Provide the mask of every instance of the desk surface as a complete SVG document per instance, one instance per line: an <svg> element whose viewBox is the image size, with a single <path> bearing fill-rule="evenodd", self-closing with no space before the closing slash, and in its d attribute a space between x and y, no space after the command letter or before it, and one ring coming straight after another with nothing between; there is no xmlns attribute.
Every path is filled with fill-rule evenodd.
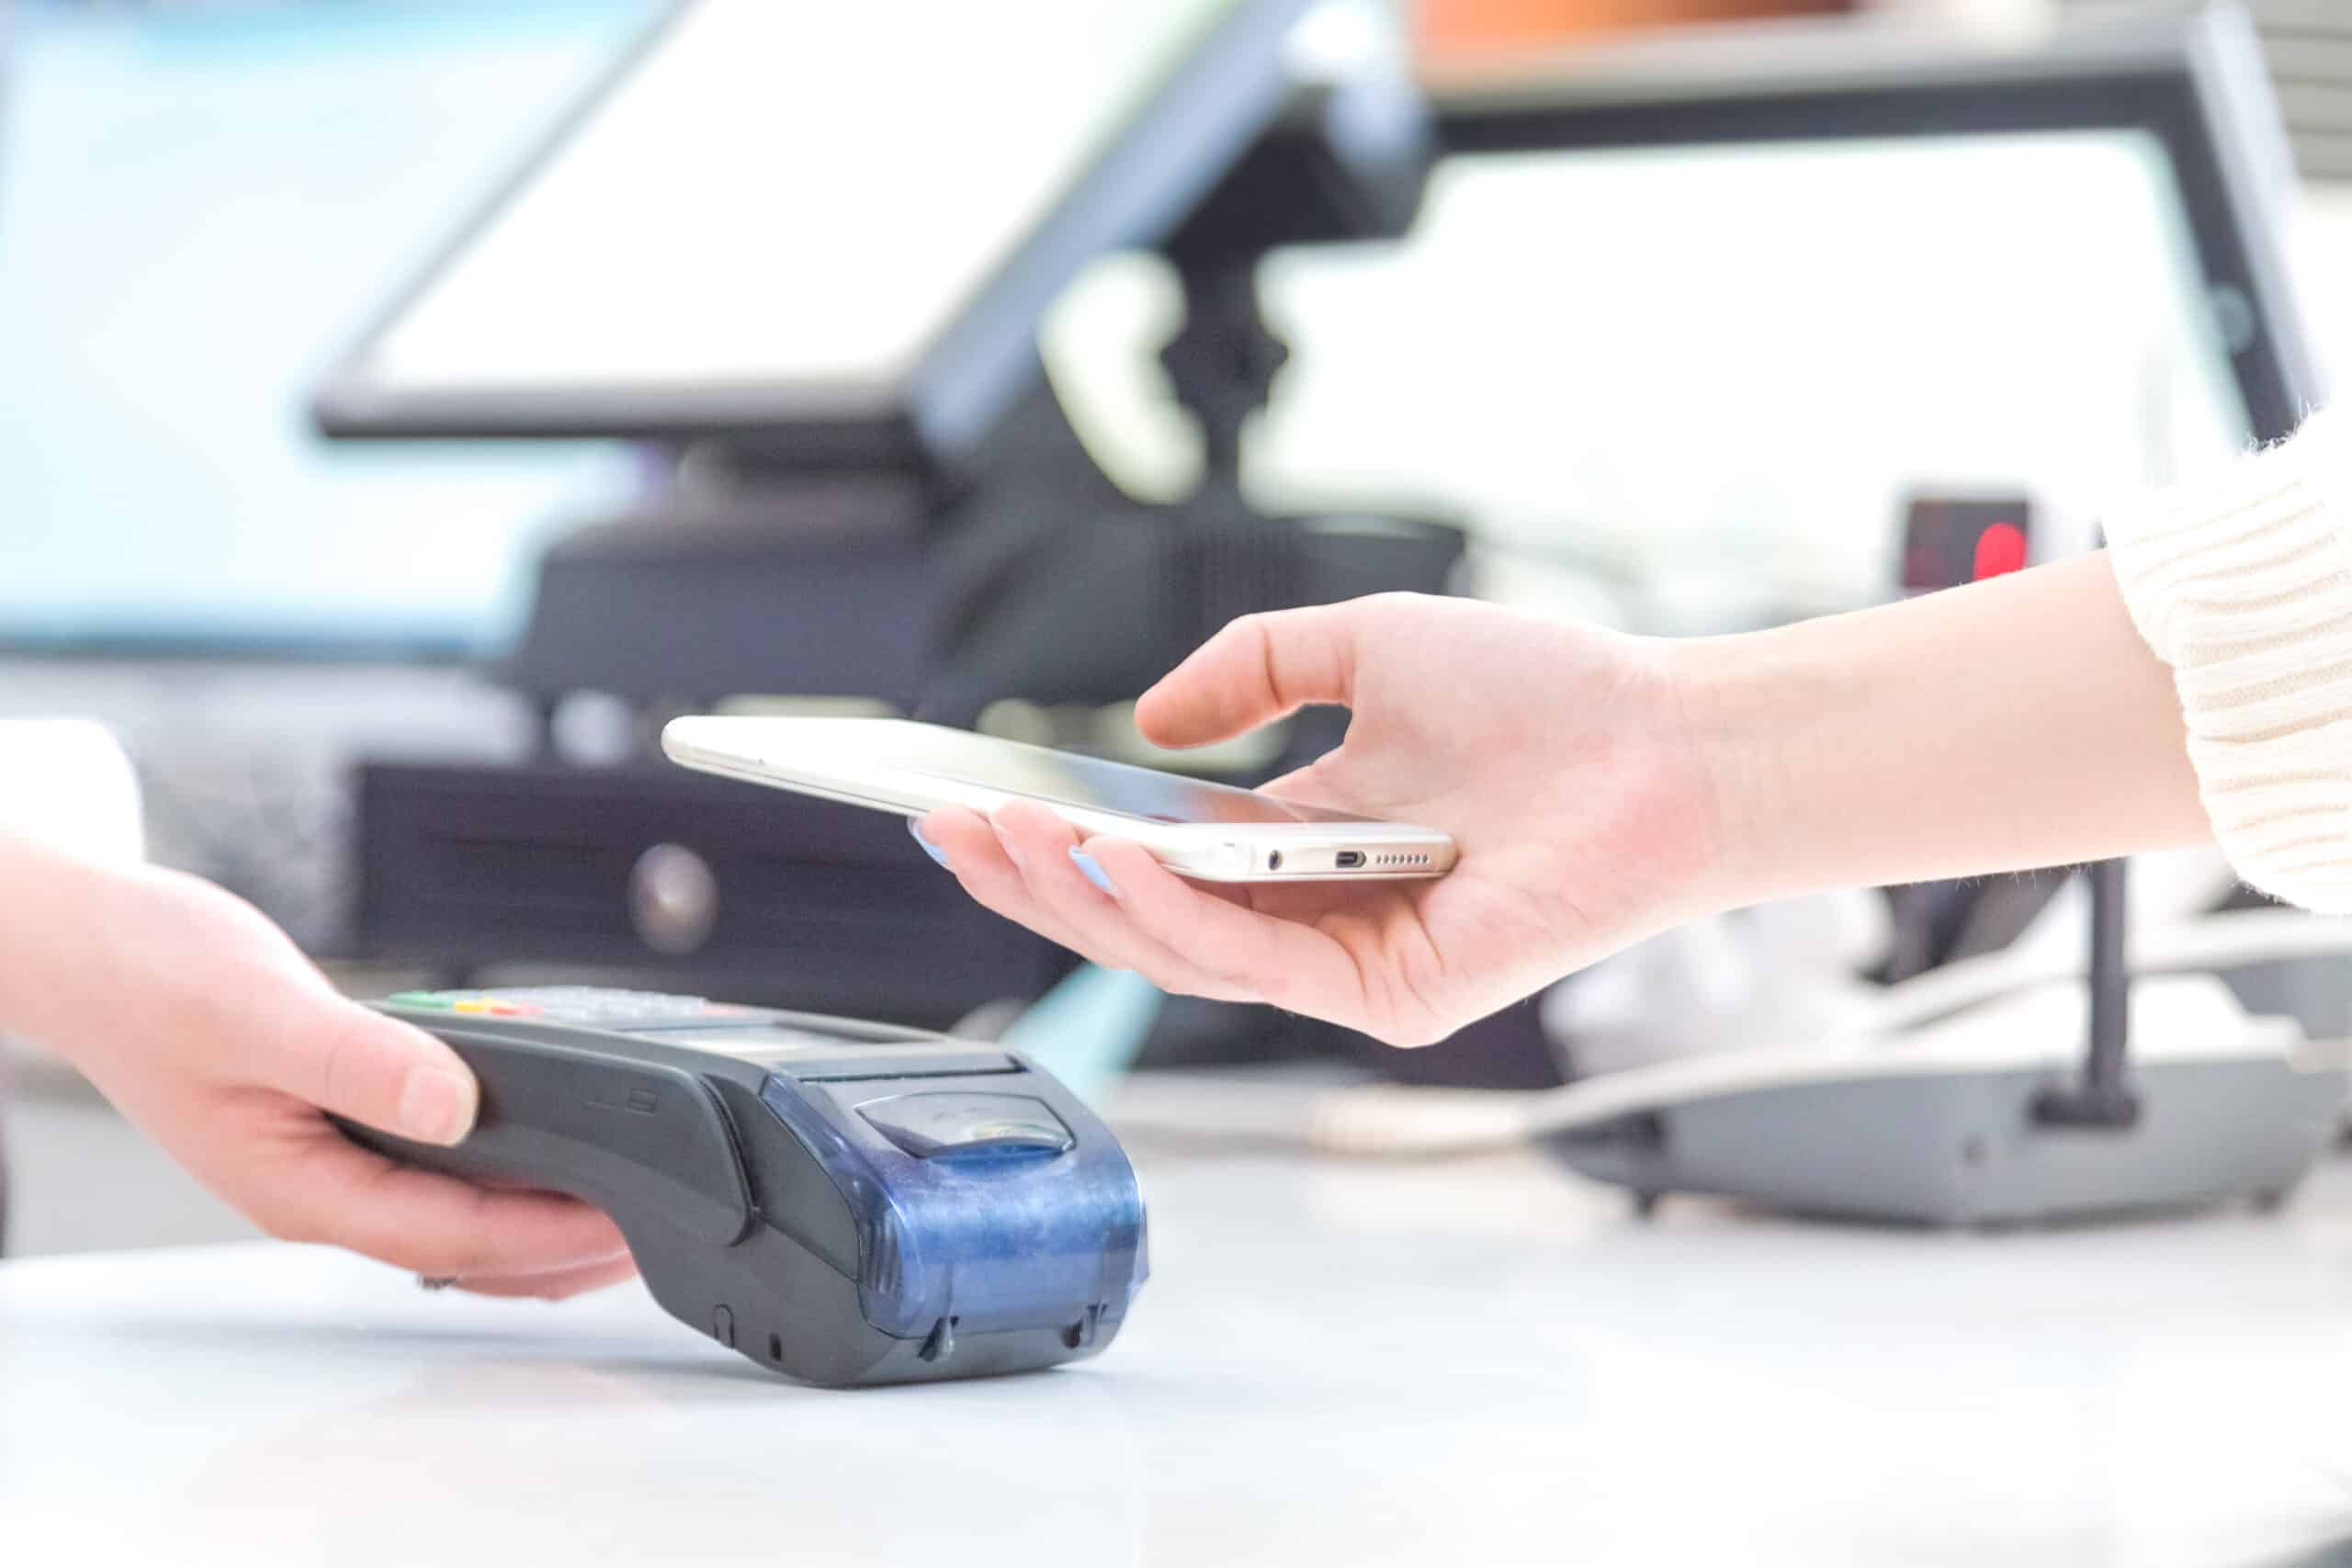
<svg viewBox="0 0 2352 1568"><path fill-rule="evenodd" d="M2281 1217L2237 1214L2052 1234L1951 1235L1798 1224L1690 1202L1647 1224L1530 1155L1415 1167L1350 1166L1145 1144L1138 1151L1154 1209L1155 1276L1120 1342L1086 1367L1002 1382L835 1394L782 1383L669 1322L635 1286L560 1307L426 1295L404 1277L334 1253L262 1245L21 1262L0 1268L0 1556L12 1563L150 1561L192 1565L639 1562L1057 1564L1879 1564L2321 1565L2352 1540L2352 1171L2327 1172Z"/></svg>

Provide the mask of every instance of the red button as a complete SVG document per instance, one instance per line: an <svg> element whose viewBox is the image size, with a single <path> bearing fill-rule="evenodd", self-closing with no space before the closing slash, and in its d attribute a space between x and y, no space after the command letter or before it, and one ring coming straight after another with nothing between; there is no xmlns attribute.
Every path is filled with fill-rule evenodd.
<svg viewBox="0 0 2352 1568"><path fill-rule="evenodd" d="M1973 552L1973 580L1978 581L2020 570L2027 565L2027 542L2022 530L2013 524L2004 522L1992 524L1978 536Z"/></svg>

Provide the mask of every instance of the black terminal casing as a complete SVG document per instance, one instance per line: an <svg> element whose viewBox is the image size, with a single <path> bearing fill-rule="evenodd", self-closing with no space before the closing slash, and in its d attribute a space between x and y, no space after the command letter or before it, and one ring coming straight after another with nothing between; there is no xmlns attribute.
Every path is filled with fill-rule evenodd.
<svg viewBox="0 0 2352 1568"><path fill-rule="evenodd" d="M628 993L564 988L400 998L379 1007L444 1039L478 1075L481 1103L475 1131L453 1149L418 1144L345 1122L346 1135L402 1163L477 1180L565 1192L608 1213L624 1234L651 1295L673 1317L764 1367L826 1387L1017 1373L1092 1355L1111 1342L1146 1271L1143 1207L1131 1168L1109 1130L1058 1083L1009 1051L896 1027ZM610 1013L616 997L674 1010L700 1005L714 1017L654 1022L561 1017L582 998ZM938 1118L891 1113L926 1105L980 1106L990 1114L967 1122L968 1161L939 1150ZM472 1006L538 1005L555 1016L496 1016L451 1010L450 996ZM795 1042L774 1053L741 1051L750 1036L772 1032ZM1004 1106L1039 1108L1007 1119Z"/></svg>

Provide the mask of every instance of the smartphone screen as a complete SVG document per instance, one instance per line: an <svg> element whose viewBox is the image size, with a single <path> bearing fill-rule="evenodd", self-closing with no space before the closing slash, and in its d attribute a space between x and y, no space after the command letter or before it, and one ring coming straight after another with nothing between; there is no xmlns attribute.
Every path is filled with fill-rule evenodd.
<svg viewBox="0 0 2352 1568"><path fill-rule="evenodd" d="M1250 791L1154 770L943 728L895 724L865 744L865 755L908 772L967 782L1050 804L1060 803L1143 820L1174 824L1287 824L1309 822L1365 823L1375 819L1277 800Z"/></svg>

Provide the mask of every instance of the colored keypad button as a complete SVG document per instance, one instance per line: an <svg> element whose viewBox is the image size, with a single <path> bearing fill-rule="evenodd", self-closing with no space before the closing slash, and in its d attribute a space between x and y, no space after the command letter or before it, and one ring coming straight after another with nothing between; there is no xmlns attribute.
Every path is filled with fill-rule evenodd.
<svg viewBox="0 0 2352 1568"><path fill-rule="evenodd" d="M392 1005L482 1017L540 1019L586 1027L625 1030L706 1021L737 1021L769 1017L765 1010L708 1000L704 998L616 988L579 987L529 987L498 990L407 991L389 998Z"/></svg>
<svg viewBox="0 0 2352 1568"><path fill-rule="evenodd" d="M544 1010L536 1003L491 993L413 991L395 994L388 999L393 1005L425 1010L448 1011L475 1016L512 1017L537 1017Z"/></svg>

